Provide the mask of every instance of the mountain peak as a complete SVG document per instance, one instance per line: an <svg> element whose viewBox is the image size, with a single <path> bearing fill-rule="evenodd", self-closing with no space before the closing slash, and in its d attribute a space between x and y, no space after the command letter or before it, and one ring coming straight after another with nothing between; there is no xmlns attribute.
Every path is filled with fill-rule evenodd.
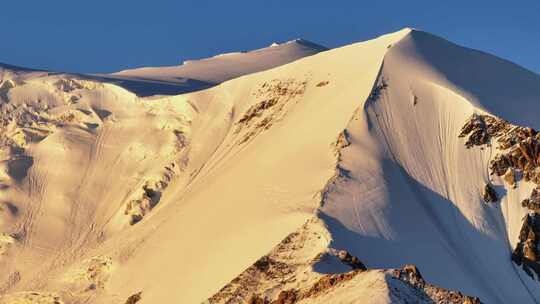
<svg viewBox="0 0 540 304"><path fill-rule="evenodd" d="M194 60L186 60L181 65L164 67L145 67L121 71L113 74L120 76L134 77L157 80L165 80L172 82L187 78L213 83L220 83L240 76L265 70L289 63L298 59L328 50L328 48L301 38L297 38L286 42L280 43L276 42L267 47L249 51L225 53L206 58Z"/></svg>
<svg viewBox="0 0 540 304"><path fill-rule="evenodd" d="M296 39L289 40L285 42L274 42L268 47L272 47L286 45L293 45L293 44L306 46L311 47L315 49L324 49L324 50L329 49L323 46L305 39L301 38L294 38Z"/></svg>

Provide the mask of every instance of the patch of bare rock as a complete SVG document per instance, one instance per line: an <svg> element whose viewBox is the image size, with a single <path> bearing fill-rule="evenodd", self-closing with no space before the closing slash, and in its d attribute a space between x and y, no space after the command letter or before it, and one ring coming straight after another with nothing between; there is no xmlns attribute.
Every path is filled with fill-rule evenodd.
<svg viewBox="0 0 540 304"><path fill-rule="evenodd" d="M274 124L282 119L285 115L286 111L284 111L286 107L295 104L305 92L307 83L306 81L300 81L293 79L276 79L263 83L252 95L259 101L248 108L238 121L234 134L241 134L240 144L247 142L255 136L263 131L268 129Z"/></svg>
<svg viewBox="0 0 540 304"><path fill-rule="evenodd" d="M524 217L522 227L520 231L519 240L511 255L512 261L521 267L530 277L540 278L540 256L537 248L540 234L540 133L529 127L515 126L504 120L488 115L473 114L467 121L461 131L459 137L468 137L465 145L469 148L476 146L495 145L496 153L494 157L490 162L491 175L500 176L511 188L516 188L521 179L527 182L531 182L536 185L529 197L524 199L521 204L523 208L528 209L529 214ZM483 197L486 202L494 202L498 200L496 191L489 184L484 187Z"/></svg>

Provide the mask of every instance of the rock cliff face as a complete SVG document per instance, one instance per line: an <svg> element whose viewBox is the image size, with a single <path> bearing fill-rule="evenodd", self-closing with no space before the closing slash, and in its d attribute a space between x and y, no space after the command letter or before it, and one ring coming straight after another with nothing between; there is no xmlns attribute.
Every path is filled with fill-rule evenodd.
<svg viewBox="0 0 540 304"><path fill-rule="evenodd" d="M532 128L516 126L494 116L474 114L463 127L460 137L467 137L466 146L469 148L475 146L494 146L497 151L490 163L491 175L502 176L508 187L514 188L518 187L520 181L533 183L535 185L529 197L524 199L520 205L530 211L524 218L522 226L519 232L519 239L511 255L511 259L527 273L532 278L540 278L540 256L538 250L538 245L540 233L540 134ZM493 202L497 201L497 193L488 183L484 191L484 201Z"/></svg>
<svg viewBox="0 0 540 304"><path fill-rule="evenodd" d="M540 215L535 212L528 215L524 218L522 227L519 234L519 240L512 254L512 260L526 272L529 276L539 278L540 276L540 265L539 260L540 256L538 252L538 245L540 229Z"/></svg>

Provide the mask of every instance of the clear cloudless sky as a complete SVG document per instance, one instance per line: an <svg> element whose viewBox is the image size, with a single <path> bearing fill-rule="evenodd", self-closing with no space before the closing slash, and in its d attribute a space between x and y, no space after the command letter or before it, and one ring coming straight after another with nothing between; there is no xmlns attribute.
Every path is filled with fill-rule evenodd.
<svg viewBox="0 0 540 304"><path fill-rule="evenodd" d="M490 1L472 0L436 1L346 0L342 1L292 0L224 0L218 1L196 0L128 0L82 0L11 0L0 3L0 62L21 66L71 72L111 72L123 69L142 66L175 65L184 60L206 57L225 52L248 50L264 47L274 42L302 38L330 47L334 47L368 39L406 27L413 27L436 34L459 44L488 52L510 60L540 74L540 0Z"/></svg>

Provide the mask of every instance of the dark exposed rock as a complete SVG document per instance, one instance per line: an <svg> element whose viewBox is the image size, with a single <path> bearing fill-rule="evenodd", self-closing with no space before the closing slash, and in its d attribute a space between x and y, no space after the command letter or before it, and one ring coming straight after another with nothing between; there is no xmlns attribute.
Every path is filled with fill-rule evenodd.
<svg viewBox="0 0 540 304"><path fill-rule="evenodd" d="M270 98L272 99L265 100L251 107L238 122L241 123L247 123L253 119L253 118L261 116L263 111L270 108L278 103L278 98Z"/></svg>
<svg viewBox="0 0 540 304"><path fill-rule="evenodd" d="M322 81L316 84L318 85L315 86L320 87L325 86L330 82L328 81Z"/></svg>
<svg viewBox="0 0 540 304"><path fill-rule="evenodd" d="M4 81L0 81L0 101L8 102L8 94L9 90L15 87L15 82L11 80L6 80Z"/></svg>
<svg viewBox="0 0 540 304"><path fill-rule="evenodd" d="M243 133L238 143L242 144L248 141L263 131L268 129L277 121L283 118L286 112L284 110L288 104L294 104L298 101L298 97L304 94L307 82L305 81L298 81L294 79L274 79L270 81L263 83L253 95L260 101L250 106L240 118L236 124L235 134Z"/></svg>
<svg viewBox="0 0 540 304"><path fill-rule="evenodd" d="M458 291L447 290L430 284L425 281L415 265L406 265L401 269L395 269L393 272L393 276L397 279L407 284L416 290L419 294L424 296L428 303L462 304L464 303L477 304L481 303L479 298L465 295Z"/></svg>
<svg viewBox="0 0 540 304"><path fill-rule="evenodd" d="M487 132L485 123L483 118L479 115L473 114L473 116L462 129L459 137L463 137L467 135L469 136L465 144L467 148L469 148L475 145L480 145L487 144L490 139L489 135Z"/></svg>
<svg viewBox="0 0 540 304"><path fill-rule="evenodd" d="M476 297L465 296L465 298L463 302L463 304L481 304L480 298Z"/></svg>
<svg viewBox="0 0 540 304"><path fill-rule="evenodd" d="M295 304L298 299L298 291L296 290L290 289L292 290L285 290L280 292L277 299L276 300L271 303L273 304Z"/></svg>
<svg viewBox="0 0 540 304"><path fill-rule="evenodd" d="M321 294L322 294L338 285L350 280L354 278L360 271L357 270L346 273L324 275L316 282L307 289L289 289L280 291L276 299L274 300L270 300L259 295L252 295L247 302L250 304L294 304L304 299L316 297Z"/></svg>
<svg viewBox="0 0 540 304"><path fill-rule="evenodd" d="M497 176L501 176L505 174L506 173L508 169L512 169L514 161L513 160L511 156L508 156L503 154L499 154L492 160L490 164L491 174L496 174Z"/></svg>
<svg viewBox="0 0 540 304"><path fill-rule="evenodd" d="M519 240L511 256L512 261L521 267L530 276L534 278L534 274L540 278L540 259L537 247L540 235L540 133L529 127L514 126L503 120L489 115L482 115L474 114L463 127L459 137L469 136L465 145L469 147L490 144L492 139L497 139L498 147L498 152L490 163L491 174L502 176L504 181L514 188L520 177L537 185L532 191L530 196L521 202L522 207L526 208L531 212L524 218L522 227L520 231ZM483 195L485 202L497 201L496 192L486 184Z"/></svg>
<svg viewBox="0 0 540 304"><path fill-rule="evenodd" d="M516 173L521 172L525 181L531 181L540 186L540 169L538 169L540 164L540 143L537 132L531 128L513 127L506 133L500 135L498 141L501 152L490 162L491 173L500 176L505 175L504 180L514 187L517 180Z"/></svg>
<svg viewBox="0 0 540 304"><path fill-rule="evenodd" d="M139 302L142 298L142 292L138 292L138 293L132 295L126 300L125 304L135 304Z"/></svg>
<svg viewBox="0 0 540 304"><path fill-rule="evenodd" d="M522 207L524 207L532 211L536 212L540 212L540 188L538 187L537 187L532 190L530 197L523 200L522 203Z"/></svg>
<svg viewBox="0 0 540 304"><path fill-rule="evenodd" d="M425 282L417 267L414 265L408 264L410 265L406 265L401 269L396 269L394 272L394 276L398 277L397 278L407 282L418 288L424 288L425 284Z"/></svg>
<svg viewBox="0 0 540 304"><path fill-rule="evenodd" d="M540 215L536 213L532 213L525 216L519 236L519 240L512 254L511 258L518 266L522 266L522 269L530 276L534 278L533 271L538 276L540 276L540 265L538 261L540 257L537 248L540 235Z"/></svg>
<svg viewBox="0 0 540 304"><path fill-rule="evenodd" d="M503 177L503 178L508 184L514 188L516 188L517 184L515 183L517 182L516 179L515 169L511 168L508 168L506 172Z"/></svg>
<svg viewBox="0 0 540 304"><path fill-rule="evenodd" d="M483 191L483 198L486 203L495 202L498 200L497 194L496 192L490 184L486 184Z"/></svg>
<svg viewBox="0 0 540 304"><path fill-rule="evenodd" d="M374 101L378 99L381 95L381 94L388 86L385 79L383 77L380 82L374 87L369 97L368 96L368 101Z"/></svg>
<svg viewBox="0 0 540 304"><path fill-rule="evenodd" d="M264 256L258 260L254 263L254 267L258 270L262 272L267 272L270 267L271 261L270 257L266 256Z"/></svg>
<svg viewBox="0 0 540 304"><path fill-rule="evenodd" d="M252 295L247 302L249 304L268 304L268 301L263 298L259 295Z"/></svg>
<svg viewBox="0 0 540 304"><path fill-rule="evenodd" d="M337 256L343 263L348 265L349 266L354 270L367 270L366 266L355 256L352 256L348 251L342 250L338 252Z"/></svg>
<svg viewBox="0 0 540 304"><path fill-rule="evenodd" d="M464 137L468 136L467 140L465 144L468 149L474 146L479 146L487 144L491 144L492 137L497 137L510 129L511 125L506 121L487 115L473 114L462 128L459 137Z"/></svg>
<svg viewBox="0 0 540 304"><path fill-rule="evenodd" d="M350 136L349 132L345 129L339 134L337 139L335 143L335 147L338 151L349 146L351 144L350 140Z"/></svg>
<svg viewBox="0 0 540 304"><path fill-rule="evenodd" d="M56 87L60 90L67 93L71 92L75 90L83 89L84 87L78 82L72 79L59 79L55 84Z"/></svg>
<svg viewBox="0 0 540 304"><path fill-rule="evenodd" d="M141 221L159 202L161 198L161 194L164 189L166 189L170 181L172 175L172 171L169 167L165 167L168 173L163 175L162 179L155 183L151 184L148 182L142 186L142 194L139 198L128 201L125 208L124 213L125 215L129 216L129 221L130 225L134 225ZM175 163L172 163L173 168Z"/></svg>
<svg viewBox="0 0 540 304"><path fill-rule="evenodd" d="M306 291L302 294L302 298L307 298L314 297L330 289L335 286L344 282L349 281L361 272L361 270L355 270L346 273L334 274L329 274L322 277Z"/></svg>

